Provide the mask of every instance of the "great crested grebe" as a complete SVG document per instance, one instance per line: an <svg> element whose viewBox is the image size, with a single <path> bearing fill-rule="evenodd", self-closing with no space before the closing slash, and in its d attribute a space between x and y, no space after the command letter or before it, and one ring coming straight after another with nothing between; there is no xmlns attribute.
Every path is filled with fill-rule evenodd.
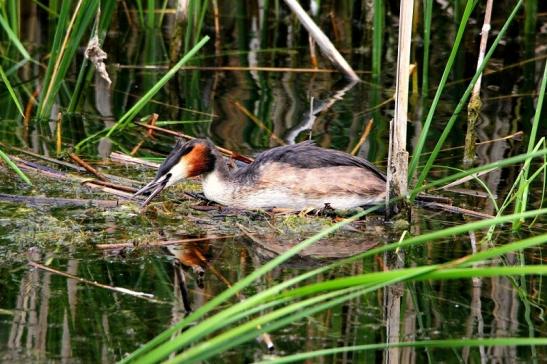
<svg viewBox="0 0 547 364"><path fill-rule="evenodd" d="M320 209L329 206L335 209L349 209L365 205L381 203L385 198L386 186L384 174L368 161L340 151L325 149L316 146L311 142L306 142L273 148L259 154L251 164L232 171L228 169L227 163L211 142L201 139L195 139L184 143L179 140L173 150L161 165L154 180L136 192L134 196L146 193L150 194L143 206L164 189L185 178L203 175L203 191L207 199L235 208L254 209L284 208L298 210L310 208Z"/></svg>

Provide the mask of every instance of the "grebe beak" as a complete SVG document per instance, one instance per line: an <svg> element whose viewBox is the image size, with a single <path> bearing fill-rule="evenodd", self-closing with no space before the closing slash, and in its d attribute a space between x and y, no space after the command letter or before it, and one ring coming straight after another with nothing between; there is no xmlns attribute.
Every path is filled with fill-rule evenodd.
<svg viewBox="0 0 547 364"><path fill-rule="evenodd" d="M153 181L152 181L137 191L132 197L135 197L142 194L150 193L147 199L141 204L144 208L152 199L167 187L174 185L177 182L185 178L189 177L189 165L185 157L178 157L178 161L168 157L160 167L156 176Z"/></svg>
<svg viewBox="0 0 547 364"><path fill-rule="evenodd" d="M172 175L169 173L160 177L155 179L137 191L132 197L133 198L139 195L150 193L148 197L140 206L145 206L157 195L166 187Z"/></svg>

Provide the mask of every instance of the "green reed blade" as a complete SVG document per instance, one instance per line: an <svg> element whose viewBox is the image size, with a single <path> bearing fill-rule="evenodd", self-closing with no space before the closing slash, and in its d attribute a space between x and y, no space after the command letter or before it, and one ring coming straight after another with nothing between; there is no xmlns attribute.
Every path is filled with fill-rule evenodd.
<svg viewBox="0 0 547 364"><path fill-rule="evenodd" d="M350 287L361 284L362 276L369 280L375 278L378 283L382 281L396 276L398 271L390 271L388 272L378 272L341 278L315 283L280 294L280 297L296 297L303 296L318 292L322 292L334 289ZM507 244L476 253L457 260L458 267L467 267L473 263L487 260L504 254L529 248L547 243L547 234L543 234L538 236ZM438 271L425 274L419 278L420 280L435 279L457 279L460 273L462 278L472 277L474 273L478 276L489 276L489 274L499 274L504 273L523 274L525 273L516 273L520 267L490 267L470 269L456 269L450 268L450 264L445 265L437 265L438 268L449 266L443 271ZM547 266L544 266L545 270L538 265L536 272L544 275L547 271ZM533 274L534 270L525 270L529 274ZM507 270L495 270L498 268L502 268Z"/></svg>
<svg viewBox="0 0 547 364"><path fill-rule="evenodd" d="M4 161L13 171L17 173L24 182L31 186L33 185L29 178L25 175L17 165L11 161L11 160L8 155L6 155L0 148L0 159L4 160Z"/></svg>
<svg viewBox="0 0 547 364"><path fill-rule="evenodd" d="M21 54L25 60L31 60L32 58L21 42L20 40L11 28L8 23L6 19L0 14L0 25L5 31L9 39Z"/></svg>
<svg viewBox="0 0 547 364"><path fill-rule="evenodd" d="M4 83L19 112L24 118L24 114L22 106L19 99L11 85L1 65L0 68L0 77Z"/></svg>
<svg viewBox="0 0 547 364"><path fill-rule="evenodd" d="M379 83L381 74L382 54L383 45L384 25L384 18L385 14L384 7L384 0L374 0L373 5L373 9L374 13L373 18L373 29L372 52L372 68L373 82Z"/></svg>
<svg viewBox="0 0 547 364"><path fill-rule="evenodd" d="M99 4L100 0L91 0L89 1L80 1L76 4L72 16L68 20L71 1L62 3L61 13L54 38L54 44L52 48L52 55L49 61L43 88L45 90L40 99L37 112L38 118L48 118L56 97L62 85L65 77L72 63L81 41L88 28L95 16L96 10Z"/></svg>

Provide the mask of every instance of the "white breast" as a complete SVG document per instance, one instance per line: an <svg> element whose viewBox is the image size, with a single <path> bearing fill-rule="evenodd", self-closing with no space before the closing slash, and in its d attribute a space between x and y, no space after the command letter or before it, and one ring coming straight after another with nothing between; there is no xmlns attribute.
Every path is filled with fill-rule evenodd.
<svg viewBox="0 0 547 364"><path fill-rule="evenodd" d="M231 181L224 178L216 171L209 174L203 178L203 191L205 196L211 200L224 205L240 208L249 209L265 209L274 207L301 210L307 208L323 208L328 203L332 208L339 209L349 209L373 203L378 203L379 198L359 196L354 194L316 198L311 198L286 188L269 188L259 189L238 185Z"/></svg>

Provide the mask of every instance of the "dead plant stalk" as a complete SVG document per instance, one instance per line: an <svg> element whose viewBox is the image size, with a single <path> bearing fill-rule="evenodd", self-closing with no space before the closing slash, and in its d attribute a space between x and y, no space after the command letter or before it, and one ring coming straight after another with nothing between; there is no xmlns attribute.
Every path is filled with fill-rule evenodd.
<svg viewBox="0 0 547 364"><path fill-rule="evenodd" d="M297 0L285 0L285 2L292 12L294 12L303 26L307 29L310 35L320 48L326 57L342 72L351 80L361 80L352 68L344 58L338 51L330 40L316 24L313 20L301 6Z"/></svg>
<svg viewBox="0 0 547 364"><path fill-rule="evenodd" d="M393 120L390 125L390 141L388 158L387 181L386 208L390 199L397 196L406 196L408 187L407 185L408 177L408 153L406 150L407 128L408 95L410 68L410 59L412 28L412 24L414 1L401 1L400 5L399 28L398 53L396 82L395 103L395 115ZM389 211L388 207L385 211Z"/></svg>
<svg viewBox="0 0 547 364"><path fill-rule="evenodd" d="M464 163L471 163L475 158L475 154L476 126L482 105L480 98L480 93L482 76L482 72L476 82L473 88L470 100L468 104L468 119L467 130L465 139L464 158ZM481 38L477 66L478 69L483 62L486 50L489 32L491 25L491 16L493 4L493 0L487 0L483 24L481 34Z"/></svg>

